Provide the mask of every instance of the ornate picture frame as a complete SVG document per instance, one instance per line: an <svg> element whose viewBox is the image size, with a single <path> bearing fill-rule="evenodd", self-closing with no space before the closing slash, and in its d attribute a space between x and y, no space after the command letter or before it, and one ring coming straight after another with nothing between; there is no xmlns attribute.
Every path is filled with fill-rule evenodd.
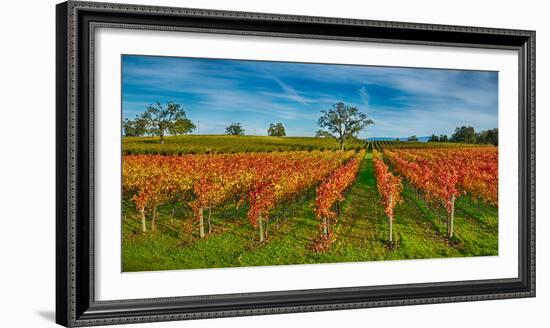
<svg viewBox="0 0 550 328"><path fill-rule="evenodd" d="M535 32L531 31L333 18L255 13L72 1L57 4L56 49L56 212L56 322L64 326L84 326L192 319L361 308L528 297L535 297ZM96 278L95 272L94 201L96 189L94 182L95 129L94 92L94 38L98 28L166 31L175 32L180 31L250 36L398 44L404 46L426 45L436 47L494 49L504 49L516 52L518 56L518 180L518 278L430 282L422 283L293 290L133 299L97 300L95 296Z"/></svg>

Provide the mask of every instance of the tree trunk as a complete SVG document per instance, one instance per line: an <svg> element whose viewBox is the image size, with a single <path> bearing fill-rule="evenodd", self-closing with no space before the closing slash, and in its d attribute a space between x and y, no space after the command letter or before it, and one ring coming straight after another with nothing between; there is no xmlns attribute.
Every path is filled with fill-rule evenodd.
<svg viewBox="0 0 550 328"><path fill-rule="evenodd" d="M199 208L199 232L200 238L204 238L205 236L204 226L203 211L203 207Z"/></svg>
<svg viewBox="0 0 550 328"><path fill-rule="evenodd" d="M211 206L209 206L208 221L208 234L211 234L212 230L211 219Z"/></svg>
<svg viewBox="0 0 550 328"><path fill-rule="evenodd" d="M326 237L328 234L328 225L327 218L325 217L321 218L323 219L322 227L323 233Z"/></svg>
<svg viewBox="0 0 550 328"><path fill-rule="evenodd" d="M145 233L146 231L146 224L145 209L143 206L141 209L140 207L141 222L142 232Z"/></svg>
<svg viewBox="0 0 550 328"><path fill-rule="evenodd" d="M171 223L174 224L175 220L175 208L172 208L172 210Z"/></svg>
<svg viewBox="0 0 550 328"><path fill-rule="evenodd" d="M152 225L151 227L153 231L156 231L156 227L157 211L157 206L154 206L153 210Z"/></svg>
<svg viewBox="0 0 550 328"><path fill-rule="evenodd" d="M451 210L449 216L448 228L448 232L449 238L451 238L453 237L454 223L454 211L455 197L453 194L451 201Z"/></svg>
<svg viewBox="0 0 550 328"><path fill-rule="evenodd" d="M159 127L160 131L159 135L160 137L160 143L163 144L164 144L164 133L163 129Z"/></svg>
<svg viewBox="0 0 550 328"><path fill-rule="evenodd" d="M340 142L340 150L343 151L344 151L344 142L342 139Z"/></svg>
<svg viewBox="0 0 550 328"><path fill-rule="evenodd" d="M258 219L259 237L259 241L262 242L264 241L263 222L263 220L261 216L260 215Z"/></svg>

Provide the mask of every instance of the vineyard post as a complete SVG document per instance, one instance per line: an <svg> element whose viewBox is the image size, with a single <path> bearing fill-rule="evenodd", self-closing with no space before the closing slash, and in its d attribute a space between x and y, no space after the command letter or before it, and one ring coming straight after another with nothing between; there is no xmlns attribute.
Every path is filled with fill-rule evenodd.
<svg viewBox="0 0 550 328"><path fill-rule="evenodd" d="M452 238L453 236L454 222L454 211L455 199L455 195L453 195L451 199L451 210L449 214L448 228L448 232L449 238Z"/></svg>
<svg viewBox="0 0 550 328"><path fill-rule="evenodd" d="M145 233L146 231L146 225L145 208L143 207L140 208L141 222L142 232Z"/></svg>
<svg viewBox="0 0 550 328"><path fill-rule="evenodd" d="M198 211L199 211L199 230L200 238L204 238L205 237L204 224L203 213L203 209L201 206Z"/></svg>
<svg viewBox="0 0 550 328"><path fill-rule="evenodd" d="M211 234L212 229L211 222L211 214L212 206L210 205L209 204L208 220L208 234Z"/></svg>
<svg viewBox="0 0 550 328"><path fill-rule="evenodd" d="M391 244L393 240L392 226L393 220L392 216L388 215L389 229L389 243ZM390 195L389 198L389 204L392 204L392 195Z"/></svg>
<svg viewBox="0 0 550 328"><path fill-rule="evenodd" d="M259 236L259 241L262 242L264 241L264 236L262 220L263 220L261 214L258 218L258 222Z"/></svg>
<svg viewBox="0 0 550 328"><path fill-rule="evenodd" d="M323 225L322 223L323 229L323 233L326 237L328 234L328 224L327 219L324 215L323 217Z"/></svg>
<svg viewBox="0 0 550 328"><path fill-rule="evenodd" d="M153 231L156 231L157 212L157 205L155 205L153 209L152 225L151 227Z"/></svg>

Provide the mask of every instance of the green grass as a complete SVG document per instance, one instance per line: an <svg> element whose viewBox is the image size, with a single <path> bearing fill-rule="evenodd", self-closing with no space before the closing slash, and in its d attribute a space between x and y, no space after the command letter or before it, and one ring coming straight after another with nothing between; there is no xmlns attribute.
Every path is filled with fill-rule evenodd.
<svg viewBox="0 0 550 328"><path fill-rule="evenodd" d="M451 244L445 236L445 213L443 209L429 209L424 201L416 196L411 188L405 184L402 203L395 208L394 235L396 248L392 250L387 249L387 221L378 198L370 153L367 154L354 184L346 196L341 217L335 229L337 239L329 251L322 253L311 252L310 245L317 234L318 223L313 214L313 192L301 195L297 201L279 207L272 213L268 229L268 237L265 243L257 243L257 231L251 227L246 218L246 205L238 208L233 204L212 211L213 233L200 240L188 209L180 204L161 207L158 231L141 234L138 216L130 200L123 200L123 271L136 271L290 264L326 263L360 261L416 259L492 255L498 255L498 209L482 203L475 203L463 198L457 199L455 213L455 238Z"/></svg>
<svg viewBox="0 0 550 328"><path fill-rule="evenodd" d="M159 137L123 137L122 142L122 149L125 154L162 154L207 153L257 152L280 151L326 150L334 150L339 149L340 145L335 139L329 138L299 137L283 137L249 136L209 135L184 135L165 137L165 143L161 145ZM359 140L345 142L345 150L365 148L365 142Z"/></svg>

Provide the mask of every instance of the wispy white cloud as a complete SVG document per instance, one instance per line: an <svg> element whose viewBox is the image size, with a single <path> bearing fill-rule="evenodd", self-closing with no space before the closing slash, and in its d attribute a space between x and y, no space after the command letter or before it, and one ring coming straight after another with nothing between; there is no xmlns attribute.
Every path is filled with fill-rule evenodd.
<svg viewBox="0 0 550 328"><path fill-rule="evenodd" d="M304 105L313 102L313 100L307 98L301 95L296 89L289 85L278 79L274 79L279 85L283 91L283 96L300 104Z"/></svg>
<svg viewBox="0 0 550 328"><path fill-rule="evenodd" d="M365 110L368 109L369 106L368 106L370 98L370 97L365 86L362 86L359 90L359 94Z"/></svg>

